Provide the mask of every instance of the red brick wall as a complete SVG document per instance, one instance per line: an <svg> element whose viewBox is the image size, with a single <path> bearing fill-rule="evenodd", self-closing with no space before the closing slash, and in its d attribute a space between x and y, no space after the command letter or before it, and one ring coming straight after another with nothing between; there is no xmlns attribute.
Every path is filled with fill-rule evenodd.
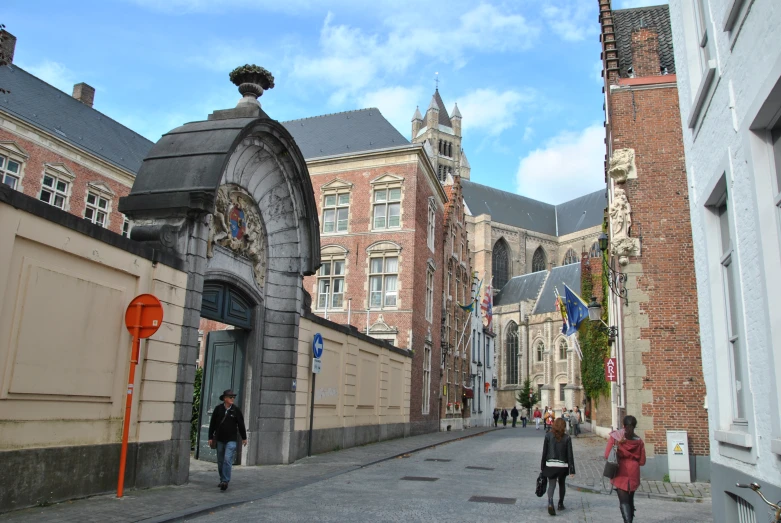
<svg viewBox="0 0 781 523"><path fill-rule="evenodd" d="M642 415L653 416L653 428L644 432L646 441L654 444L657 455L666 453L666 430L688 430L691 452L698 455L709 455L707 412L703 408L705 393L699 339L698 310L689 205L677 87L668 87L612 91L609 100L610 120L612 124L612 149L634 148L636 157L637 177L623 184L632 209L632 236L642 240L642 256L630 258L630 263L641 263L643 273L638 279L638 291L648 295L648 301L640 304L641 312L647 315L649 327L641 329L641 339L650 341L650 351L643 354L642 360L647 372L643 388L652 391L654 402L642 404Z"/></svg>
<svg viewBox="0 0 781 523"><path fill-rule="evenodd" d="M115 193L110 203L111 211L108 217L108 228L115 233L121 233L124 217L117 209L119 198L130 193L130 188L70 160L50 150L6 130L0 128L0 141L13 141L30 155L23 167L22 192L27 195L39 198L46 163L62 163L75 175L65 210L80 217L84 216L88 183L100 182L108 186Z"/></svg>
<svg viewBox="0 0 781 523"><path fill-rule="evenodd" d="M375 323L381 313L386 324L398 329L396 345L402 348L410 347L410 331L412 335L413 354L410 399L410 416L413 432L436 430L438 423L439 362L441 358L438 313L441 308L442 280L438 276L443 270L439 264L441 243L435 242L437 252L432 254L427 245L428 198L433 196L440 202L440 197L433 192L424 171L416 164L401 164L369 169L360 169L311 176L315 197L322 222L323 194L320 187L337 179L353 184L351 192L348 234L321 234L321 246L338 245L347 249L344 303L344 311L328 311L328 319L347 325L347 299L352 298L351 324L362 331L366 330L369 273L367 247L378 241L393 241L401 246L398 285L398 310L372 310L369 314L369 325ZM371 181L388 174L403 177L401 215L401 229L378 232L371 232L372 192ZM422 395L424 344L430 327L432 339L430 406L428 415L422 415ZM428 258L434 259L437 266L434 281L434 317L432 324L425 319L426 271ZM317 310L317 276L304 278L304 287L313 297L313 313L324 314ZM438 203L436 225L436 238L441 238L443 217L442 204Z"/></svg>
<svg viewBox="0 0 781 523"><path fill-rule="evenodd" d="M641 77L652 76L661 74L658 44L658 34L656 30L645 28L634 31L631 36L632 54L632 63L635 77Z"/></svg>

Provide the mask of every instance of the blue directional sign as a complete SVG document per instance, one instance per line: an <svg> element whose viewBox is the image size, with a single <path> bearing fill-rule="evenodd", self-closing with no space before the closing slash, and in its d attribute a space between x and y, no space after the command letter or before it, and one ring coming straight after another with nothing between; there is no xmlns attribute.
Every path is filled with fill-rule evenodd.
<svg viewBox="0 0 781 523"><path fill-rule="evenodd" d="M318 359L322 357L324 344L322 336L320 333L315 333L313 339L312 345L313 353L314 358Z"/></svg>

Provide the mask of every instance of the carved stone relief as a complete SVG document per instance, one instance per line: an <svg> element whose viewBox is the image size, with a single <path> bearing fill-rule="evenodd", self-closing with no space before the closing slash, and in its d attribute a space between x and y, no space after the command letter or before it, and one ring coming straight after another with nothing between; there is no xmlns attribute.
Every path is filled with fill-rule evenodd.
<svg viewBox="0 0 781 523"><path fill-rule="evenodd" d="M637 174L635 162L635 153L634 149L628 148L623 149L618 149L614 151L609 163L608 175L617 183L624 183L628 179L633 179L637 178Z"/></svg>
<svg viewBox="0 0 781 523"><path fill-rule="evenodd" d="M254 276L257 284L260 288L264 287L267 261L267 253L265 229L256 204L250 195L238 185L227 184L220 187L217 194L215 211L212 217L209 237L207 247L207 257L211 258L213 254L213 247L215 243L228 249L252 261Z"/></svg>
<svg viewBox="0 0 781 523"><path fill-rule="evenodd" d="M638 256L640 252L640 241L629 236L631 224L631 207L628 201L624 190L617 187L614 191L614 197L609 209L612 234L611 245L612 254L619 257L619 263L622 265L627 265L629 256Z"/></svg>

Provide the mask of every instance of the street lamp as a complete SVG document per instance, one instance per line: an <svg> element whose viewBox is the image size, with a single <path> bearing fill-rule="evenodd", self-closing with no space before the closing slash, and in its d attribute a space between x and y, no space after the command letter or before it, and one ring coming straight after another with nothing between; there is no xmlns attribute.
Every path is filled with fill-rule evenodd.
<svg viewBox="0 0 781 523"><path fill-rule="evenodd" d="M612 262L608 264L605 254L608 248L609 239L606 233L602 232L598 238L598 244L602 253L603 269L608 275L607 279L610 290L628 306L628 294L625 285L628 276L616 270L612 267Z"/></svg>
<svg viewBox="0 0 781 523"><path fill-rule="evenodd" d="M611 345L617 336L617 326L608 326L602 319L602 306L596 299L596 297L592 296L591 301L588 305L588 309L589 319L593 324L596 323L595 327L601 332L608 334L609 342Z"/></svg>

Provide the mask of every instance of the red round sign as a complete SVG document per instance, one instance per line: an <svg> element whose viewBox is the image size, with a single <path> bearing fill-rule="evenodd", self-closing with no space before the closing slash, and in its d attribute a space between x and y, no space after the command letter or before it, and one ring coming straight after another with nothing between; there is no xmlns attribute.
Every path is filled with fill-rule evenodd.
<svg viewBox="0 0 781 523"><path fill-rule="evenodd" d="M142 294L133 299L127 308L125 318L125 324L131 335L140 338L147 338L151 336L158 330L162 323L163 317L163 309L159 300L154 296L150 294Z"/></svg>

